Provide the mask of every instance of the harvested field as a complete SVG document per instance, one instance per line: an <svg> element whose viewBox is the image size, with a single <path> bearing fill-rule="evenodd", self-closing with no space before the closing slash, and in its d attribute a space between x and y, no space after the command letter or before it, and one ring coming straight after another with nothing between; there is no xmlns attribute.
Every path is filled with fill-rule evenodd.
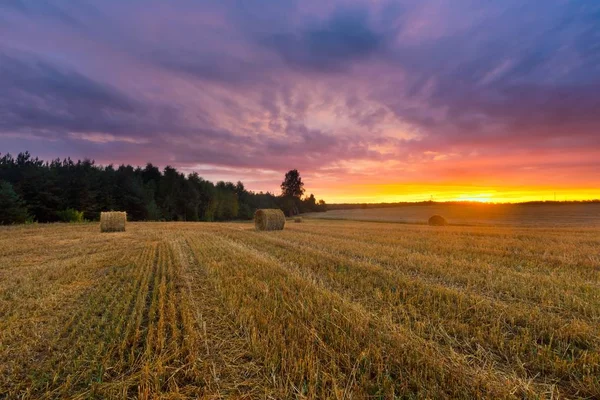
<svg viewBox="0 0 600 400"><path fill-rule="evenodd" d="M436 203L432 205L403 205L395 207L360 209L335 209L325 212L307 214L312 218L394 222L416 224L427 224L429 217L435 214L441 215L452 225L510 226L519 227L527 226L532 227L548 227L552 226L563 227L600 227L600 203L577 204L456 204Z"/></svg>
<svg viewBox="0 0 600 400"><path fill-rule="evenodd" d="M128 223L126 232L100 235L97 224L51 224L0 228L0 398L227 398L394 398L600 398L600 227L535 228L450 226L441 229L427 226L305 219L302 224L289 224L283 231L256 232L252 223Z"/></svg>

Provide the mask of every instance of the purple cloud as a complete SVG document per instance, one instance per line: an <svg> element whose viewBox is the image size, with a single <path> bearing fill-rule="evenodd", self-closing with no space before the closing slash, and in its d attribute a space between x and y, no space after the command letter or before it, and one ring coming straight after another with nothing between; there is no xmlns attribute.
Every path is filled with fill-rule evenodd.
<svg viewBox="0 0 600 400"><path fill-rule="evenodd" d="M288 65L301 68L335 72L343 71L349 68L353 62L366 59L383 48L386 38L371 27L368 20L368 9L359 8L353 9L340 8L334 11L326 21L313 23L292 32L275 33L263 39L262 42L282 57Z"/></svg>
<svg viewBox="0 0 600 400"><path fill-rule="evenodd" d="M280 172L297 167L310 176L322 177L335 171L341 180L371 178L372 168L391 181L427 180L427 172L441 165L459 177L479 162L481 174L497 175L522 152L545 153L532 168L520 169L526 162L515 164L511 173L521 172L534 184L536 168L576 172L581 150L597 152L582 161L582 170L600 169L600 147L600 116L600 5L593 2L531 1L481 2L473 0L445 1L338 1L329 3L309 1L132 1L5 0L0 5L0 152L34 150L41 157L69 156L95 158L100 162L169 164L190 170L227 171L229 179L237 179L234 170ZM559 154L572 157L549 162ZM590 186L600 182L591 177Z"/></svg>

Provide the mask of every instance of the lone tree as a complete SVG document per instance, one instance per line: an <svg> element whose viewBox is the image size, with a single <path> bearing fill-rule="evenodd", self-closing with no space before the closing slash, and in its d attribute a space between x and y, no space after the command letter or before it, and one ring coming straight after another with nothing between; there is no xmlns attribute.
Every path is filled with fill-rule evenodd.
<svg viewBox="0 0 600 400"><path fill-rule="evenodd" d="M282 193L282 198L281 207L288 216L298 215L301 202L300 198L304 193L304 184L301 179L299 172L295 169L287 172L281 185Z"/></svg>
<svg viewBox="0 0 600 400"><path fill-rule="evenodd" d="M287 172L284 180L281 185L282 192L282 196L286 197L288 196L292 197L299 198L304 194L304 184L302 181L298 170L294 169Z"/></svg>

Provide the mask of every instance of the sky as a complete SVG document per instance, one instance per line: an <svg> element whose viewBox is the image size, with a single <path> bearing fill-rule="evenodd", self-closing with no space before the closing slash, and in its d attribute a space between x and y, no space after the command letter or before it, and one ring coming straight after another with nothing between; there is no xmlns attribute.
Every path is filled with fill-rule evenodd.
<svg viewBox="0 0 600 400"><path fill-rule="evenodd" d="M593 0L502 0L380 0L358 1L266 0L0 0L0 153L28 151L44 160L62 157L94 159L98 164L171 165L185 172L195 171L208 180L243 181L249 190L277 192L286 170L299 169L308 192L329 202L360 202L442 200L511 201L600 198L600 2Z"/></svg>

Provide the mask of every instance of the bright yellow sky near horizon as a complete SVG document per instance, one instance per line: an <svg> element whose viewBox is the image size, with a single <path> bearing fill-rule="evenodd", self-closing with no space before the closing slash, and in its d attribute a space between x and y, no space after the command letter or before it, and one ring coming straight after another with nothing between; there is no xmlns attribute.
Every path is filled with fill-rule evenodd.
<svg viewBox="0 0 600 400"><path fill-rule="evenodd" d="M416 202L432 200L441 202L446 201L472 201L486 203L514 203L532 201L575 201L600 199L600 188L568 188L536 187L496 187L474 186L455 184L441 185L419 184L350 184L339 187L314 188L314 192L317 199L323 198L327 203L382 203L405 202ZM313 192L307 188L307 195Z"/></svg>

